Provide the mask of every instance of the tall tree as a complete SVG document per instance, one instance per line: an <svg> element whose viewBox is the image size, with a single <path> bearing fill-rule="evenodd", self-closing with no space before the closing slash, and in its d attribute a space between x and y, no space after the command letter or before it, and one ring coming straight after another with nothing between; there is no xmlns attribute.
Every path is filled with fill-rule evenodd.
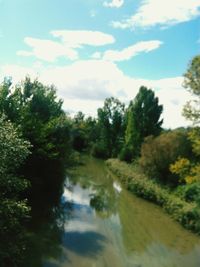
<svg viewBox="0 0 200 267"><path fill-rule="evenodd" d="M187 118L186 119L190 120L195 124L199 124L200 120L200 55L199 55L195 57L194 57L190 63L188 68L185 74L184 75L184 86L195 98L194 100L190 101L188 101L184 107L183 111L183 115Z"/></svg>
<svg viewBox="0 0 200 267"><path fill-rule="evenodd" d="M101 152L99 156L108 157L115 156L119 153L121 145L122 145L123 134L124 122L124 104L119 101L118 99L112 97L105 100L103 108L99 108L98 111L98 121L99 135L99 139L97 143L98 149Z"/></svg>
<svg viewBox="0 0 200 267"><path fill-rule="evenodd" d="M160 117L163 110L163 106L158 104L158 99L152 90L143 86L139 88L139 92L136 96L134 100L130 102L127 113L127 125L125 135L125 146L128 151L129 155L129 159L139 156L140 152L141 145L144 140L144 138L150 135L158 135L161 131L161 126L163 121Z"/></svg>
<svg viewBox="0 0 200 267"><path fill-rule="evenodd" d="M195 128L192 129L189 134L189 138L192 144L194 153L196 156L200 156L200 141L199 143L200 135L200 129L199 125L200 121L200 55L194 57L190 63L188 68L185 74L184 75L184 87L193 95L195 99L187 102L183 109L183 114L185 118L193 122Z"/></svg>

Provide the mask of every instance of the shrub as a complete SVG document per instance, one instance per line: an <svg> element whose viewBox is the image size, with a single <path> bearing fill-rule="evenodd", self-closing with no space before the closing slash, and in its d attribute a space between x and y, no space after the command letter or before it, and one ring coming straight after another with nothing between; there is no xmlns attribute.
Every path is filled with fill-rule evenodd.
<svg viewBox="0 0 200 267"><path fill-rule="evenodd" d="M187 184L192 184L192 183L200 181L200 164L191 163L188 159L184 158L177 158L179 159L175 161L175 163L170 165L170 169L171 173L176 174L179 179L179 182L183 182Z"/></svg>
<svg viewBox="0 0 200 267"><path fill-rule="evenodd" d="M200 199L200 183L194 183L188 186L187 187L185 191L185 197L186 201L199 201Z"/></svg>
<svg viewBox="0 0 200 267"><path fill-rule="evenodd" d="M169 169L170 165L175 162L178 157L186 157L190 156L191 152L191 145L187 137L187 132L182 130L176 130L174 131L166 132L155 138L151 136L146 139L142 146L141 151L141 157L139 163L142 169L146 175L150 178L154 178L166 184L178 185L179 181L177 176L172 174Z"/></svg>

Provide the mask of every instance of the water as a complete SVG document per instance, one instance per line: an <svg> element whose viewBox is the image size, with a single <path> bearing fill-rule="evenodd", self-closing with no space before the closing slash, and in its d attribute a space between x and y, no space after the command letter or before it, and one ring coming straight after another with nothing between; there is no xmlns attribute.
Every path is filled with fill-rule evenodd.
<svg viewBox="0 0 200 267"><path fill-rule="evenodd" d="M59 239L54 237L55 231L51 232L47 226L49 235L45 235L45 245L52 248L43 256L43 267L133 267L200 267L200 238L184 229L167 215L157 206L134 196L122 187L115 177L110 174L102 161L88 158L85 165L80 166L69 175L66 181L64 193L62 199L62 203L68 207L63 210L69 215L63 217L62 223L60 223Z"/></svg>

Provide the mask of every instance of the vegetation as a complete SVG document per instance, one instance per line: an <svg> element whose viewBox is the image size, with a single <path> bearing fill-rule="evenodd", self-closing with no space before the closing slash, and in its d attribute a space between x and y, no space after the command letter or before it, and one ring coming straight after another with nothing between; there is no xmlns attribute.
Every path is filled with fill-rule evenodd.
<svg viewBox="0 0 200 267"><path fill-rule="evenodd" d="M163 120L159 120L163 109L162 105L158 105L158 98L154 96L154 92L150 89L145 88L147 87L141 86L138 93L133 101L131 101L127 110L127 124L125 134L125 143L122 151L120 157L123 160L131 161L140 155L140 149L145 137L152 135L157 136L161 131L161 127Z"/></svg>
<svg viewBox="0 0 200 267"><path fill-rule="evenodd" d="M200 57L199 55L195 57L194 57L190 63L187 71L184 75L185 79L184 80L184 85L187 90L195 97L195 99L191 101L188 101L184 107L183 111L183 115L189 120L193 121L196 125L197 124L200 122L200 112L199 108L200 98Z"/></svg>
<svg viewBox="0 0 200 267"><path fill-rule="evenodd" d="M194 127L186 129L163 130L161 117L163 109L153 91L143 86L139 90L139 92L126 109L124 103L113 97L105 99L103 107L98 109L97 118L87 117L80 111L72 119L62 110L62 101L57 98L55 86L45 86L37 80L32 81L28 77L20 84L13 86L11 78L6 78L0 86L0 216L0 236L1 240L0 251L0 266L22 266L23 257L27 248L27 239L31 231L31 221L45 214L45 218L58 218L52 211L56 203L58 203L62 194L66 168L78 160L79 153L86 151L97 157L104 158L117 157L130 163L121 162L117 159L108 161L108 166L125 184L129 190L146 199L153 201L161 206L178 221L188 228L200 234L200 129L198 125L200 121L200 56L196 56L191 62L185 75L184 87L191 92L195 99L187 103L183 110L183 115L194 123ZM105 213L110 205L109 195L102 197L101 189L91 200L91 204L99 212ZM49 227L55 227L59 231L52 220ZM41 211L38 216L39 206Z"/></svg>
<svg viewBox="0 0 200 267"><path fill-rule="evenodd" d="M151 179L155 179L161 182L166 185L166 184L175 186L181 183L180 178L174 175L170 171L170 164L174 163L179 157L187 157L191 155L191 149L192 151L191 145L188 139L188 134L186 130L173 130L175 131L164 132L160 135L156 137L151 136L147 137L142 145L141 152L141 156L139 160L139 164L144 173Z"/></svg>
<svg viewBox="0 0 200 267"><path fill-rule="evenodd" d="M126 163L115 159L108 159L107 164L108 168L123 182L130 191L139 196L143 198L153 202L163 207L165 211L169 213L174 219L181 223L184 227L193 231L200 234L200 210L196 202L191 201L187 202L189 194L191 197L195 190L196 192L196 197L199 192L197 189L190 189L190 193L189 191L184 192L186 197L182 198L178 195L172 194L168 189L164 188L160 185L154 181L149 179L135 167L134 168Z"/></svg>
<svg viewBox="0 0 200 267"><path fill-rule="evenodd" d="M114 172L127 187L131 191L137 195L154 202L163 207L175 219L188 229L200 234L200 165L199 161L200 151L200 128L197 126L200 119L199 102L200 88L200 56L196 56L191 62L187 71L184 76L185 78L184 86L191 92L196 99L187 103L183 109L183 113L185 117L193 122L195 127L184 129L183 128L161 132L161 125L162 121L158 122L157 127L157 131L153 131L151 126L148 134L139 134L147 128L141 123L142 119L138 116L138 128L136 129L134 119L130 120L131 115L134 118L134 108L131 114L128 109L128 121L125 136L125 144L128 148L128 156L125 153L121 158L131 162L135 156L138 158L129 165L116 159L111 159L106 162L111 171ZM162 107L157 106L157 121L162 111ZM146 113L145 117L148 123L151 120ZM135 150L134 141L138 147L135 155ZM143 104L137 104L139 108L146 106ZM132 146L128 146L130 140L132 140ZM139 102L137 96L134 104ZM141 114L138 108L136 114ZM155 101L157 105L159 101ZM151 100L151 106L153 101ZM155 120L154 124L156 128Z"/></svg>
<svg viewBox="0 0 200 267"><path fill-rule="evenodd" d="M22 139L18 130L14 127L12 123L6 120L5 116L1 115L0 120L0 163L1 161L0 170L0 241L1 239L0 248L0 266L18 266L22 261L26 244L25 231L24 226L30 214L30 210L26 200L23 196L23 192L28 188L29 184L27 180L17 175L17 172L20 166L27 157L29 155L30 143Z"/></svg>
<svg viewBox="0 0 200 267"><path fill-rule="evenodd" d="M119 100L112 97L105 100L103 108L99 108L98 111L97 127L99 134L97 141L93 148L93 155L99 157L105 158L112 157L116 157L118 154L122 146L124 133L124 108L125 108L124 104L119 101Z"/></svg>
<svg viewBox="0 0 200 267"><path fill-rule="evenodd" d="M48 199L48 205L49 209L54 199L59 199L62 192L62 188L65 168L70 160L71 154L71 142L69 120L62 109L62 100L57 100L55 88L45 86L36 80L32 82L28 77L26 80L20 84L13 87L10 79L5 79L4 83L0 86L0 112L1 116L0 123L0 183L1 191L0 200L1 228L0 233L1 237L0 262L0 266L21 266L22 259L25 254L27 235L27 229L25 226L28 216L34 216L39 202L41 207L42 203L47 203L44 199ZM29 207L31 205L31 214ZM26 202L25 198L29 199ZM26 180L22 178L24 176Z"/></svg>
<svg viewBox="0 0 200 267"><path fill-rule="evenodd" d="M97 125L97 120L91 117L85 118L85 116L80 110L74 117L71 122L71 126L72 128L71 132L72 140L72 145L75 150L81 152L90 150L96 141L98 136Z"/></svg>

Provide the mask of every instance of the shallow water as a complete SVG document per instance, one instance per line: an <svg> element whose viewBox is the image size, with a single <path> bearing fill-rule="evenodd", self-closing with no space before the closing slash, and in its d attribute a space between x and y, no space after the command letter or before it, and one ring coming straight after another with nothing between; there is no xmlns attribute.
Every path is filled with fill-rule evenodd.
<svg viewBox="0 0 200 267"><path fill-rule="evenodd" d="M65 190L61 202L70 204L70 215L65 218L59 247L61 252L53 257L53 253L48 259L44 259L43 267L133 267L200 267L200 238L184 229L167 215L157 206L136 197L123 188L114 176L110 174L103 162L92 158L87 158L84 165L78 167L68 175L65 186ZM50 238L47 243L51 242Z"/></svg>

